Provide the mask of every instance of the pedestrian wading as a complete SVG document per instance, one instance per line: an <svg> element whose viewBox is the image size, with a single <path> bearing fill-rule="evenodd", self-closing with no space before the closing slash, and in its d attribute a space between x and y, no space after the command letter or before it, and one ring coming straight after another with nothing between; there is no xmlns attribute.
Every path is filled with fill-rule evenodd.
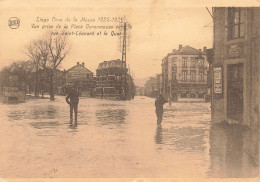
<svg viewBox="0 0 260 182"><path fill-rule="evenodd" d="M157 120L157 124L161 124L162 120L163 112L163 105L168 102L168 101L164 99L164 98L161 94L156 98L155 103L156 110Z"/></svg>
<svg viewBox="0 0 260 182"><path fill-rule="evenodd" d="M78 110L79 96L77 91L74 87L73 89L70 89L70 91L67 97L66 96L66 101L70 106L70 123L74 122L73 121L73 111L74 109L75 120L75 124L77 124L77 114Z"/></svg>

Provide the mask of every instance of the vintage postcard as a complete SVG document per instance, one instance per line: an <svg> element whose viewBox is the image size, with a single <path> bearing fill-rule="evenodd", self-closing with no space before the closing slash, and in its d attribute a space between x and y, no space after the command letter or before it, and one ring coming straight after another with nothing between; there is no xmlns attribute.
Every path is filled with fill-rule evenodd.
<svg viewBox="0 0 260 182"><path fill-rule="evenodd" d="M259 181L259 145L260 117L259 113L260 93L259 81L260 77L260 0L237 1L167 0L121 1L117 0L105 1L80 0L70 1L14 1L0 0L0 165L0 182L13 181L141 181Z"/></svg>

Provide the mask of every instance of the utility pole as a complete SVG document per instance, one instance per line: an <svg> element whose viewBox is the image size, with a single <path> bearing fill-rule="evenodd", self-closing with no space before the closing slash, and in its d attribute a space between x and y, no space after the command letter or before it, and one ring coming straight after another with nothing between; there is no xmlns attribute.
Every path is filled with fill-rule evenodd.
<svg viewBox="0 0 260 182"><path fill-rule="evenodd" d="M120 90L121 98L125 100L126 99L127 99L128 90L127 85L127 70L126 55L127 49L129 46L130 37L129 32L127 32L131 27L129 23L126 22L125 17L123 21L124 22L120 22L121 24L120 26L121 34L119 38L119 49L122 54L122 64L121 81L121 88ZM124 90L124 93L122 93L122 90ZM123 80L123 76L124 74L124 78ZM124 83L124 88L123 86Z"/></svg>

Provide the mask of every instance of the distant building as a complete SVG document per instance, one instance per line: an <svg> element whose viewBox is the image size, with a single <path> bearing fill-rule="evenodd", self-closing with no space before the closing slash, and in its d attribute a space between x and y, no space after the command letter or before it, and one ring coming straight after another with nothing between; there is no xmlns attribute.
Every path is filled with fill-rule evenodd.
<svg viewBox="0 0 260 182"><path fill-rule="evenodd" d="M12 74L10 74L9 77L8 81L3 87L3 92L1 98L1 99L4 103L19 102L24 102L25 100L26 91L26 87L25 83L19 81L19 79L18 75Z"/></svg>
<svg viewBox="0 0 260 182"><path fill-rule="evenodd" d="M145 95L144 92L145 94L144 87L142 87L136 86L136 96L144 96Z"/></svg>
<svg viewBox="0 0 260 182"><path fill-rule="evenodd" d="M155 75L157 76L151 77L146 81L146 82L144 86L144 95L150 97L157 97L161 92L162 87L161 89L162 84L161 83L162 79L162 75L160 74Z"/></svg>
<svg viewBox="0 0 260 182"><path fill-rule="evenodd" d="M86 68L84 62L81 65L78 61L77 64L77 65L71 68L66 71L66 82L65 80L66 89L68 89L72 87L76 87L79 90L80 96L84 96L88 97L93 95L93 91L95 87L95 81L92 72Z"/></svg>
<svg viewBox="0 0 260 182"><path fill-rule="evenodd" d="M161 66L162 66L162 79L161 92L165 97L169 97L172 100L177 100L178 97L204 98L208 88L207 83L207 74L209 66L207 61L206 48L205 46L202 51L188 46L188 45L184 47L180 44L178 50L175 49L164 58L163 58Z"/></svg>
<svg viewBox="0 0 260 182"><path fill-rule="evenodd" d="M125 80L125 71L129 71L123 67L122 62L121 60L117 59L118 60L105 61L99 64L99 65L96 71L96 91L95 93L96 97L105 98L115 98L119 99L122 98L122 95L126 94L127 99L131 99L134 98L135 92L135 87L131 75L127 74L126 81Z"/></svg>
<svg viewBox="0 0 260 182"><path fill-rule="evenodd" d="M225 8L213 8L214 28L214 55L212 73L212 122L215 123L221 122L225 120L229 123L235 123L248 126L253 129L259 128L260 124L259 118L260 88L259 84L260 74L259 68L260 58L260 41L259 37L260 33L260 7L251 8L227 7Z"/></svg>

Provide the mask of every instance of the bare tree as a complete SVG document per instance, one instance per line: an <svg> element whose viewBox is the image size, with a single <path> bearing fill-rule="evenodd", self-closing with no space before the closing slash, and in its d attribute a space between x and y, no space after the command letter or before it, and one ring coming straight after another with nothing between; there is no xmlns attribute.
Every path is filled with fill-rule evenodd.
<svg viewBox="0 0 260 182"><path fill-rule="evenodd" d="M39 95L39 72L40 62L41 56L37 45L38 43L38 41L32 41L29 45L28 47L27 45L27 55L33 63L35 70L35 97L38 97Z"/></svg>
<svg viewBox="0 0 260 182"><path fill-rule="evenodd" d="M55 72L64 59L67 55L70 50L70 45L68 45L68 40L66 36L59 35L55 36L54 36L49 33L45 36L45 37L36 41L34 41L29 45L27 49L28 55L30 58L34 63L36 70L36 85L35 85L38 91L38 85L39 69L40 67L47 72L48 72L49 80L49 86L50 100L54 100L54 88L55 76Z"/></svg>
<svg viewBox="0 0 260 182"><path fill-rule="evenodd" d="M50 99L53 100L54 100L54 85L55 75L54 73L55 71L70 51L70 45L68 45L68 40L66 36L59 35L57 36L53 36L49 34L47 38L47 42L48 50L50 54L50 58L48 60L48 65L51 70L50 77Z"/></svg>

